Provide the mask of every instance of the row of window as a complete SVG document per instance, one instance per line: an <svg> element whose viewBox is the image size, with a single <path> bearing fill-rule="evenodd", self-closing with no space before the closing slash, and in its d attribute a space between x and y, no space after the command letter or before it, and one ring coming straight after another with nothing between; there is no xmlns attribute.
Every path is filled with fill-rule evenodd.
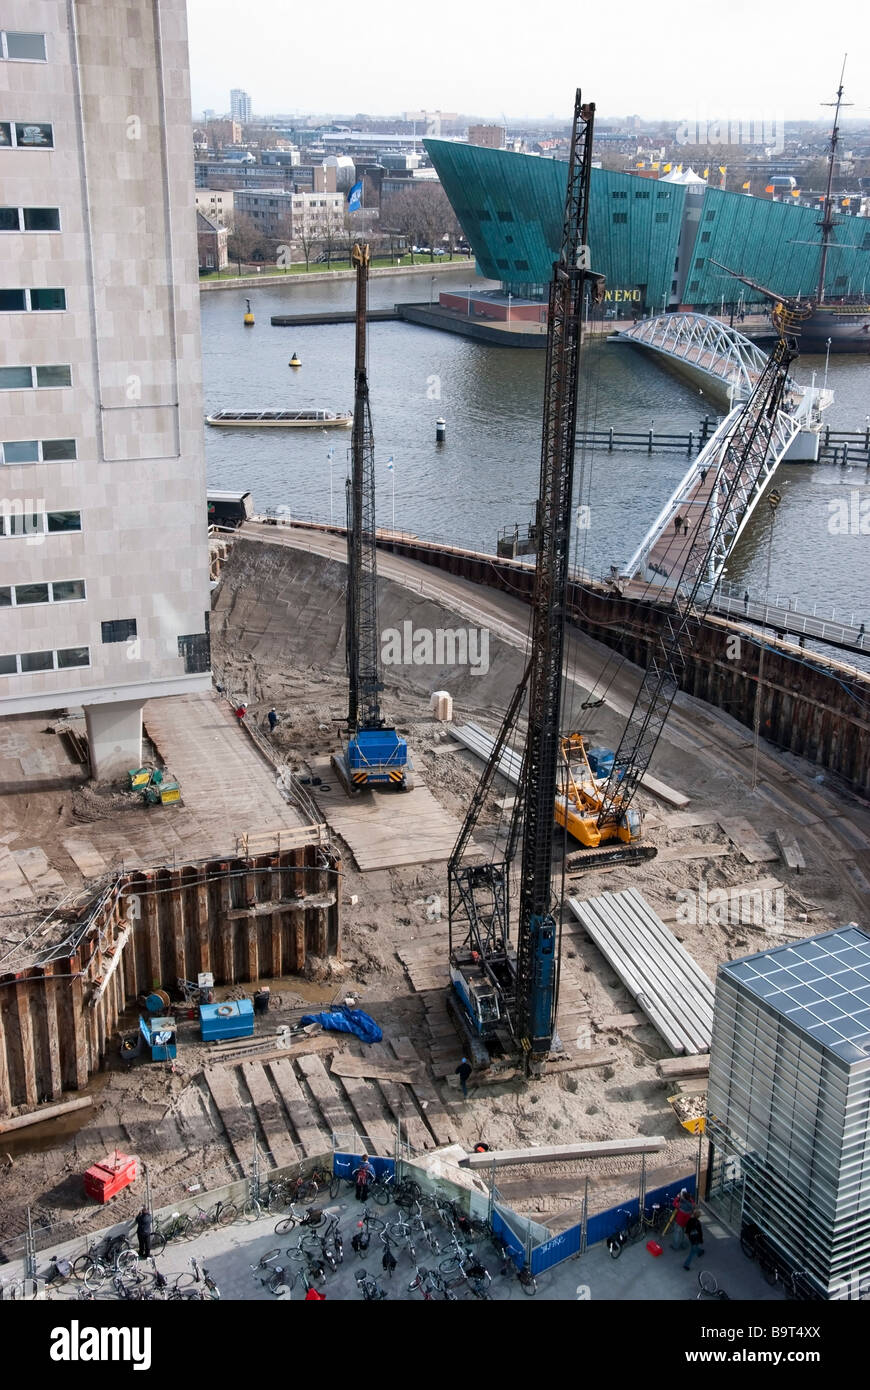
<svg viewBox="0 0 870 1390"><path fill-rule="evenodd" d="M0 58L11 61L47 61L45 35L41 33L37 33L0 30Z"/></svg>
<svg viewBox="0 0 870 1390"><path fill-rule="evenodd" d="M56 207L5 207L0 207L0 232L16 232L20 231L31 232L60 231L60 210Z"/></svg>
<svg viewBox="0 0 870 1390"><path fill-rule="evenodd" d="M70 387L72 383L71 365L41 365L39 366L22 366L0 367L0 390L29 389L40 389L64 387Z"/></svg>
<svg viewBox="0 0 870 1390"><path fill-rule="evenodd" d="M612 214L612 220L614 224L624 224L628 222L628 216L627 212L617 212ZM670 214L665 212L656 212L655 219L656 224L665 224L669 222L670 218Z"/></svg>
<svg viewBox="0 0 870 1390"><path fill-rule="evenodd" d="M49 123L8 121L0 121L0 147L50 149L54 147L53 125Z"/></svg>
<svg viewBox="0 0 870 1390"><path fill-rule="evenodd" d="M30 288L0 289L0 312L21 312L62 311L66 309L65 289L60 287L52 288Z"/></svg>
<svg viewBox="0 0 870 1390"><path fill-rule="evenodd" d="M77 511L26 512L15 510L7 502L3 511L0 515L0 537L29 537L50 534L81 531L81 513Z"/></svg>
<svg viewBox="0 0 870 1390"><path fill-rule="evenodd" d="M90 666L90 650L87 646L62 649L0 655L0 676L6 676Z"/></svg>
<svg viewBox="0 0 870 1390"><path fill-rule="evenodd" d="M0 464L16 464L75 460L77 456L76 439L51 439L46 440L0 441Z"/></svg>
<svg viewBox="0 0 870 1390"><path fill-rule="evenodd" d="M0 608L80 601L86 600L86 588L84 579L74 580L28 583L11 586L0 586Z"/></svg>

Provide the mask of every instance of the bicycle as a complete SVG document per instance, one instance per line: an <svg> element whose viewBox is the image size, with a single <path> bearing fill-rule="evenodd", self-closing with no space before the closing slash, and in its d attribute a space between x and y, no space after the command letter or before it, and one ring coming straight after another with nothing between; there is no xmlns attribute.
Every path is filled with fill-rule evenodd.
<svg viewBox="0 0 870 1390"><path fill-rule="evenodd" d="M389 1236L398 1244L403 1244L408 1250L412 1260L416 1259L416 1251L414 1243L412 1225L404 1218L404 1213L400 1211L399 1218L388 1226Z"/></svg>
<svg viewBox="0 0 870 1390"><path fill-rule="evenodd" d="M730 1297L724 1289L720 1289L716 1278L710 1270L703 1269L698 1273L699 1292L697 1296L698 1300L707 1297L730 1301Z"/></svg>
<svg viewBox="0 0 870 1390"><path fill-rule="evenodd" d="M774 1285L781 1276L778 1271L777 1259L772 1251L766 1238L760 1228L754 1223L747 1223L741 1231L740 1240L741 1249L747 1258L757 1260L762 1274L768 1284Z"/></svg>
<svg viewBox="0 0 870 1390"><path fill-rule="evenodd" d="M197 1284L202 1286L201 1295L204 1299L208 1299L216 1301L220 1300L221 1295L217 1285L207 1268L199 1265L196 1257L191 1257L190 1262Z"/></svg>
<svg viewBox="0 0 870 1390"><path fill-rule="evenodd" d="M191 1225L189 1217L178 1212L174 1212L168 1219L168 1223L165 1230L158 1225L153 1226L151 1234L151 1253L158 1256L164 1252L167 1244L170 1240L183 1239Z"/></svg>
<svg viewBox="0 0 870 1390"><path fill-rule="evenodd" d="M624 1225L618 1227L607 1239L607 1244L611 1258L615 1259L619 1258L625 1245L634 1243L637 1239L641 1232L641 1222L626 1209L619 1209L618 1215L625 1218Z"/></svg>
<svg viewBox="0 0 870 1390"><path fill-rule="evenodd" d="M364 1269L356 1270L355 1277L358 1289L365 1301L376 1301L388 1298L387 1292L380 1287L377 1281Z"/></svg>
<svg viewBox="0 0 870 1390"><path fill-rule="evenodd" d="M138 1256L128 1243L125 1234L106 1238L101 1247L99 1241L89 1243L87 1252L74 1261L72 1267L74 1276L93 1290L106 1280L109 1276L138 1265Z"/></svg>
<svg viewBox="0 0 870 1390"><path fill-rule="evenodd" d="M516 1262L516 1254L504 1239L494 1235L492 1240L501 1262L500 1275L504 1277L511 1275L517 1278L525 1295L534 1296L537 1292L537 1286L536 1281L530 1269L525 1265L518 1266Z"/></svg>
<svg viewBox="0 0 870 1390"><path fill-rule="evenodd" d="M312 1230L317 1230L328 1223L329 1218L322 1208L312 1207L302 1214L291 1204L291 1210L289 1215L279 1220L275 1227L275 1233L281 1235L287 1233L298 1225L307 1227Z"/></svg>
<svg viewBox="0 0 870 1390"><path fill-rule="evenodd" d="M436 1301L436 1295L440 1295L445 1301L456 1301L456 1295L447 1289L442 1278L437 1271L415 1266L415 1278L407 1285L409 1293L420 1292L425 1301Z"/></svg>
<svg viewBox="0 0 870 1390"><path fill-rule="evenodd" d="M490 1288L492 1283L492 1278L487 1268L470 1252L469 1257L463 1267L467 1282L475 1297L482 1300L491 1300Z"/></svg>

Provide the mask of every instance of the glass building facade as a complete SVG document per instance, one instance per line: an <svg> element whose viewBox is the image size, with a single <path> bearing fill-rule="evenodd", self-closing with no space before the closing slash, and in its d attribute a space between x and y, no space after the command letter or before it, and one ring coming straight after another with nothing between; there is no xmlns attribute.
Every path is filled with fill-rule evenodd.
<svg viewBox="0 0 870 1390"><path fill-rule="evenodd" d="M785 1268L801 1272L824 1298L857 1299L870 1280L870 933L852 925L728 963L719 968L712 1037L706 1135L712 1144L707 1196L712 1209L734 1232L756 1224Z"/></svg>
<svg viewBox="0 0 870 1390"><path fill-rule="evenodd" d="M605 275L612 304L617 307L628 294L638 312L661 312L663 303L674 304L674 284L679 286L679 303L698 309L733 301L764 302L763 296L744 286L710 262L717 261L783 294L810 294L815 290L820 258L817 210L707 187L702 198L687 195L687 185L592 168L589 235L593 269ZM530 294L532 286L548 286L558 249L567 181L567 162L427 138L424 144L484 276L501 282L514 294ZM843 217L833 234L840 248L829 253L825 290L831 295L870 291L870 224L866 218Z"/></svg>

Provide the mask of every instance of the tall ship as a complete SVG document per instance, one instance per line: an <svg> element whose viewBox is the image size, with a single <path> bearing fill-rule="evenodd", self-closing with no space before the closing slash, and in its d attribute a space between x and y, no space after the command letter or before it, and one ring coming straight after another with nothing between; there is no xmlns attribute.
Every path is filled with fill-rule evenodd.
<svg viewBox="0 0 870 1390"><path fill-rule="evenodd" d="M749 287L763 294L771 303L771 321L778 333L785 331L797 338L800 350L803 354L848 353L870 353L870 303L865 295L832 296L824 291L829 251L833 248L844 249L834 238L834 230L842 219L835 216L832 190L835 160L839 136L839 120L844 88L842 72L836 96L833 125L827 163L828 167L822 218L818 225L821 231L819 272L815 293L811 296L791 296L779 293L717 262L712 262Z"/></svg>

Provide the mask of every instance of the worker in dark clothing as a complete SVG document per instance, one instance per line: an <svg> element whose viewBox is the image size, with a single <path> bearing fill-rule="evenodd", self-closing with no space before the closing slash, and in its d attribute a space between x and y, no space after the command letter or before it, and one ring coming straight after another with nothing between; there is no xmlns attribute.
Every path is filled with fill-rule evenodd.
<svg viewBox="0 0 870 1390"><path fill-rule="evenodd" d="M674 1226L672 1241L672 1249L679 1250L686 1244L686 1226L695 1209L694 1202L684 1187L674 1199L673 1204L675 1209Z"/></svg>
<svg viewBox="0 0 870 1390"><path fill-rule="evenodd" d="M360 1163L353 1173L355 1179L357 1200L364 1202L368 1199L370 1182L375 1178L375 1171L366 1154L362 1154Z"/></svg>
<svg viewBox="0 0 870 1390"><path fill-rule="evenodd" d="M145 1259L150 1256L151 1250L152 1217L147 1208L143 1207L137 1217L135 1223L137 1233L140 1259Z"/></svg>
<svg viewBox="0 0 870 1390"><path fill-rule="evenodd" d="M745 612L748 612L748 607L750 596L748 591L744 591L743 599L744 609Z"/></svg>
<svg viewBox="0 0 870 1390"><path fill-rule="evenodd" d="M704 1254L702 1225L698 1215L698 1208L696 1208L685 1226L685 1232L689 1242L689 1252L683 1267L689 1271L693 1259L696 1255L703 1256Z"/></svg>
<svg viewBox="0 0 870 1390"><path fill-rule="evenodd" d="M468 1097L467 1082L472 1072L472 1068L466 1057L463 1057L459 1065L454 1071L459 1077L462 1093L464 1098Z"/></svg>
<svg viewBox="0 0 870 1390"><path fill-rule="evenodd" d="M263 1015L267 1013L269 1009L270 999L270 991L269 987L262 987L253 994L253 1004L255 1013L259 1015Z"/></svg>
<svg viewBox="0 0 870 1390"><path fill-rule="evenodd" d="M273 734L278 722L278 715L273 707L268 713L267 717L269 726L270 734Z"/></svg>

